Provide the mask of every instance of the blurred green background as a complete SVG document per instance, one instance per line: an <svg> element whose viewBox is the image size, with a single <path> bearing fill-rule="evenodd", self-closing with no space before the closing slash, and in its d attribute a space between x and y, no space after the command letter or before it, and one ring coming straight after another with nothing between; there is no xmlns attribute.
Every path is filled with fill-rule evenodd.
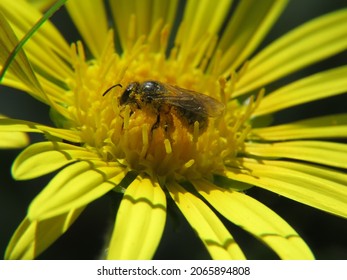
<svg viewBox="0 0 347 280"><path fill-rule="evenodd" d="M248 193L275 211L297 230L312 249L317 259L347 259L347 220L330 215L263 190L252 188ZM91 204L65 235L38 258L43 259L97 259L102 251L107 234L114 221L114 215L118 206L121 196L116 194L109 194ZM53 175L48 175L34 180L17 182L13 180L10 173L11 164L21 150L0 150L0 258L2 258L6 247L13 233L25 215L30 202L41 189L45 186ZM209 257L202 244L175 206L171 203L168 208L174 209L169 212L163 237L155 257L157 259L208 259ZM347 0L334 0L330 1L322 0L292 0L286 10L265 40L263 46L295 27L308 20L320 15L343 7L347 8ZM18 118L51 125L48 115L48 108L25 94L5 87L0 87L0 113L14 118ZM314 116L342 112L347 112L347 95L342 95L337 97L286 110L277 115L275 121L279 123ZM250 259L272 259L277 258L275 254L251 236L229 222L221 218L244 250L246 256ZM309 67L280 81L276 86L311 73L347 63L347 51L325 61ZM79 36L69 20L65 10L61 9L52 19L62 31L68 41L75 41ZM31 134L32 141L37 141L42 138Z"/></svg>

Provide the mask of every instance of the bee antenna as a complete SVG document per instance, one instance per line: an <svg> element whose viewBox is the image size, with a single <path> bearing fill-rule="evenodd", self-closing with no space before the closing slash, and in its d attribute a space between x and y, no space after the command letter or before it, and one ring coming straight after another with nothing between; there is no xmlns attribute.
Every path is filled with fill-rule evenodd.
<svg viewBox="0 0 347 280"><path fill-rule="evenodd" d="M122 88L122 85L121 84L117 84L115 85L114 85L109 88L104 92L102 96L104 96L112 89L118 86Z"/></svg>

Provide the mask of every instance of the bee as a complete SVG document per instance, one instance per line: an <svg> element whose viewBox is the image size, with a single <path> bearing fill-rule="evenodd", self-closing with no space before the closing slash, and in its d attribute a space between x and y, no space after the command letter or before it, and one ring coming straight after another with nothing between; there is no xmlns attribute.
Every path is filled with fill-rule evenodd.
<svg viewBox="0 0 347 280"><path fill-rule="evenodd" d="M157 120L152 129L157 128L162 122L164 119L164 126L166 130L172 122L169 116L173 112L181 121L181 122L191 128L195 122L199 122L199 128L200 132L204 131L208 124L208 117L217 117L221 115L224 109L224 104L209 96L190 90L176 86L155 81L146 81L141 83L137 82L130 83L125 89L119 99L119 103L121 106L126 105L131 105L132 110L141 109L146 109L154 112L157 116ZM113 88L118 86L122 87L122 84L117 84L108 89L103 95L104 95Z"/></svg>

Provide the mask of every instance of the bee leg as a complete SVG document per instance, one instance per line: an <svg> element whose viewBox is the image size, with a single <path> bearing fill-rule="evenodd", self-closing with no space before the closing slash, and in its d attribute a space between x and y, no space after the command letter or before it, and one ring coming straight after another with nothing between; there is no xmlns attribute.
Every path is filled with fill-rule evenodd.
<svg viewBox="0 0 347 280"><path fill-rule="evenodd" d="M174 128L173 119L170 113L158 113L157 115L156 122L152 125L151 132L160 127L163 129L164 134L165 134L167 139L171 140L170 134L173 132Z"/></svg>
<svg viewBox="0 0 347 280"><path fill-rule="evenodd" d="M173 118L171 114L172 113L163 113L161 119L161 124L167 139L172 140L171 137L171 135L174 130L174 125Z"/></svg>
<svg viewBox="0 0 347 280"><path fill-rule="evenodd" d="M171 120L167 118L165 118L165 121L163 123L163 128L165 132L165 134L169 135L167 134L169 134L169 130L172 129L172 125L173 125Z"/></svg>
<svg viewBox="0 0 347 280"><path fill-rule="evenodd" d="M153 132L153 130L157 129L159 127L160 123L160 114L157 114L156 122L152 125L151 132Z"/></svg>

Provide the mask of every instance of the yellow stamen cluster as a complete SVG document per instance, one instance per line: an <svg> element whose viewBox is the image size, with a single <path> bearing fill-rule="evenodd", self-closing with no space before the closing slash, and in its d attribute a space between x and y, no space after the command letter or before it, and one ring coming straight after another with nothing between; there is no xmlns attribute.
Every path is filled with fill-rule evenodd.
<svg viewBox="0 0 347 280"><path fill-rule="evenodd" d="M72 46L73 58L76 76L74 81L68 81L74 94L74 98L68 106L70 114L69 118L81 132L85 147L94 150L106 161L116 161L132 170L145 173L162 179L175 178L176 180L209 177L216 173L222 174L226 163L233 161L241 147L249 128L247 123L253 106L252 102L247 106L241 106L237 101L231 101L232 82L205 73L198 69L192 72L188 70L179 76L171 75L180 64L171 57L166 60L164 52L151 52L149 43L141 39L126 53L121 56L114 51L112 31L110 33L109 40L101 57L97 59L88 61L85 57L82 45L78 43ZM141 108L135 109L128 105L119 105L119 98L130 83L135 81L142 82L147 80L156 80L164 83L168 83L209 95L226 103L225 111L220 117L208 119L208 126L201 132L198 121L189 126L176 114L170 113L170 122L164 126L157 123L158 114L152 110ZM123 86L113 88L104 97L103 94L108 88L119 83Z"/></svg>

